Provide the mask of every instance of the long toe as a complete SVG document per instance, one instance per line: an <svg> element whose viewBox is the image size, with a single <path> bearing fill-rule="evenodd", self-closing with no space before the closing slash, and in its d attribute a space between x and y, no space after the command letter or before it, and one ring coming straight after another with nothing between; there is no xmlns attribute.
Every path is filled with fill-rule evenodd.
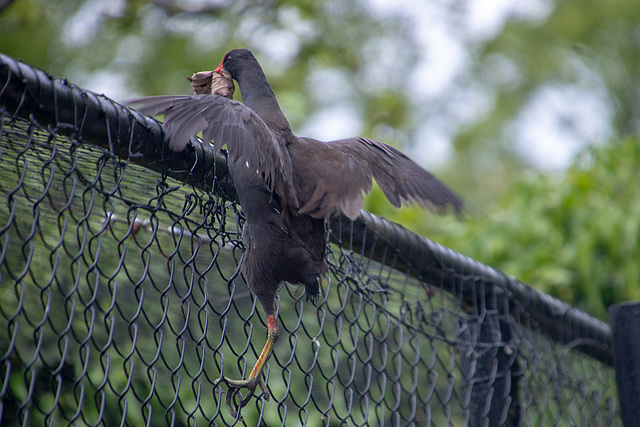
<svg viewBox="0 0 640 427"><path fill-rule="evenodd" d="M224 377L224 380L230 388L239 389L245 389L249 390L253 392L262 380L262 374L255 377L242 380L236 380L228 378L229 377Z"/></svg>
<svg viewBox="0 0 640 427"><path fill-rule="evenodd" d="M262 377L262 375L255 376L257 377L241 380L236 380L225 377L221 380L217 380L214 385L217 386L222 381L226 383L228 387L225 400L226 405L230 413L233 417L237 417L243 407L247 405L254 395L257 387L259 386L263 394L264 398L267 402L270 398L270 394ZM247 394L238 405L234 405L232 401L233 396L240 392L241 389L246 389L248 393Z"/></svg>

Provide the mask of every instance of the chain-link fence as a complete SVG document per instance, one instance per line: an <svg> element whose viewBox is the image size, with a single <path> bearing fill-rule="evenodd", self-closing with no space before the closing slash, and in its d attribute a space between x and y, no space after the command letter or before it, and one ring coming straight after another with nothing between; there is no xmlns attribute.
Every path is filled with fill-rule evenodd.
<svg viewBox="0 0 640 427"><path fill-rule="evenodd" d="M242 418L233 418L225 406L225 388L212 385L218 378L246 376L258 356L266 335L266 321L241 278L243 210L236 203L222 154L214 155L203 145L193 152L173 153L165 149L159 123L2 55L0 65L0 421L1 425L201 425L205 424L288 425L620 425L609 326L498 272L365 212L355 223L339 217L331 222L330 271L321 297L314 305L303 300L294 288L283 286L277 303L281 335L266 370L270 401L261 393L242 410Z"/></svg>

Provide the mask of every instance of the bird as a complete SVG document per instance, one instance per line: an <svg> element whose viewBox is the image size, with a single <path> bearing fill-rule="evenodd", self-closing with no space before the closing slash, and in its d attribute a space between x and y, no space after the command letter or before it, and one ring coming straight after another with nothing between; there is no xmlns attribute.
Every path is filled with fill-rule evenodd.
<svg viewBox="0 0 640 427"><path fill-rule="evenodd" d="M141 98L129 101L129 105L144 114L152 116L163 114L165 138L171 151L183 151L200 131L203 142L213 144L215 151L227 146L229 171L246 221L243 232L244 253L242 271L249 289L262 306L267 318L267 341L247 379L238 380L221 377L228 387L226 405L234 417L250 400L259 385L267 401L269 394L263 379L263 369L279 336L276 315L276 296L283 283L304 286L306 297L313 299L320 293L319 279L327 274L326 250L329 218L340 213L354 221L363 209L363 194L371 191L373 178L394 207L413 202L441 212L463 212L462 199L435 177L394 147L365 137L354 137L328 142L294 135L262 68L252 52L246 49L234 49L225 54L221 63L214 71L223 79L227 76L231 85L236 81L242 96L242 102L196 89L196 95L169 95ZM231 392L246 388L248 396L235 409L230 403Z"/></svg>

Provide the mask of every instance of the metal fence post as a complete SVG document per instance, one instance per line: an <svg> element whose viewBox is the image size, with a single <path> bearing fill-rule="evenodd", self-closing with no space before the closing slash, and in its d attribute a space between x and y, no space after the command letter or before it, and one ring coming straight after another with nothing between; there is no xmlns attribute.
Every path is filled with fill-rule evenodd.
<svg viewBox="0 0 640 427"><path fill-rule="evenodd" d="M507 299L501 291L493 287L492 291L499 293L476 307L476 315L466 317L465 328L459 348L462 374L467 405L466 414L468 426L473 427L500 426L518 426L522 424L522 414L519 393L520 372L517 354L518 348L513 342L512 319L503 312Z"/></svg>
<svg viewBox="0 0 640 427"><path fill-rule="evenodd" d="M616 382L617 382L622 419L625 427L640 426L640 306L640 302L615 304L609 308L613 337L615 360Z"/></svg>

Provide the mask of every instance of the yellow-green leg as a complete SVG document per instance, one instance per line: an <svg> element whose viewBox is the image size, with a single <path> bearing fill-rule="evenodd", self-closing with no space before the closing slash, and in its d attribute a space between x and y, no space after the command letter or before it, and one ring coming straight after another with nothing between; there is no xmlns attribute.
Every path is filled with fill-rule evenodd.
<svg viewBox="0 0 640 427"><path fill-rule="evenodd" d="M279 328L277 327L275 315L267 316L268 328L268 332L267 341L255 365L247 379L240 380L236 380L224 377L224 381L228 386L225 402L232 416L236 417L240 411L250 400L254 395L256 387L259 386L265 397L265 400L269 400L270 395L263 379L263 369L279 336ZM231 402L231 398L235 390L248 389L248 395L242 401L236 411ZM214 386L217 386L221 380L217 380Z"/></svg>

